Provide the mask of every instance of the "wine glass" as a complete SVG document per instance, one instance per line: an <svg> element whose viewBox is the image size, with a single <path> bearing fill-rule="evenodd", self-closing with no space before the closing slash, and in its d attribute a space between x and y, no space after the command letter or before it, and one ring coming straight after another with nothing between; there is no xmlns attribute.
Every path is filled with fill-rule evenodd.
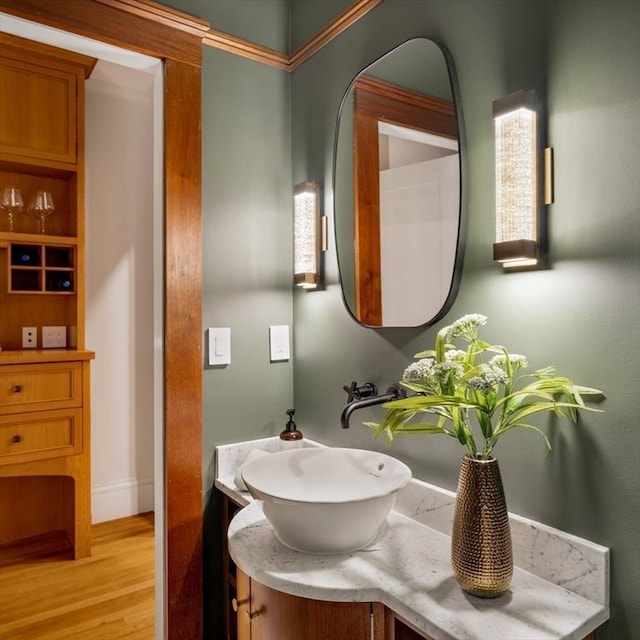
<svg viewBox="0 0 640 640"><path fill-rule="evenodd" d="M0 206L1 209L7 213L9 225L9 232L13 232L13 217L15 213L19 213L23 208L23 200L20 191L17 187L9 186L4 189L2 200Z"/></svg>
<svg viewBox="0 0 640 640"><path fill-rule="evenodd" d="M39 233L44 234L45 232L45 218L54 212L55 208L52 195L49 191L39 190L32 197L29 207L29 213L35 217L37 217L39 222Z"/></svg>

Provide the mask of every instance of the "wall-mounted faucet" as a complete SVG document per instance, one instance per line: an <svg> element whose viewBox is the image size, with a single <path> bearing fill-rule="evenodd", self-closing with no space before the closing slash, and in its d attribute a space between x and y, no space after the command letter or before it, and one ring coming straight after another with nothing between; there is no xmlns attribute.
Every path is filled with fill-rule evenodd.
<svg viewBox="0 0 640 640"><path fill-rule="evenodd" d="M359 409L377 405L401 398L406 397L406 391L394 385L390 386L384 394L378 395L376 386L372 383L368 382L363 385L359 386L355 380L348 386L344 385L343 389L348 393L348 401L341 415L341 425L344 430L349 428L349 420L352 413Z"/></svg>

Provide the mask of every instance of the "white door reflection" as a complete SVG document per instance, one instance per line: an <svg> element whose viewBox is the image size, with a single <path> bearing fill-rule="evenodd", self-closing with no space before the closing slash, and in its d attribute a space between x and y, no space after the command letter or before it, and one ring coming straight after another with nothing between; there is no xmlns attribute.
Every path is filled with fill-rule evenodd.
<svg viewBox="0 0 640 640"><path fill-rule="evenodd" d="M379 121L381 264L382 318L384 326L418 325L438 312L450 288L455 258L459 208L459 152L458 141ZM433 295L438 290L441 296Z"/></svg>

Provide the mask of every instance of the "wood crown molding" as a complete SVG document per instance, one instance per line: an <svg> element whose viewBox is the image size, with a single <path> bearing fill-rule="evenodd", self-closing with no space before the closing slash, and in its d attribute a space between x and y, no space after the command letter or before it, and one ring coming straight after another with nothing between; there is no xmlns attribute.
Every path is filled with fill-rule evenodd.
<svg viewBox="0 0 640 640"><path fill-rule="evenodd" d="M96 3L180 31L191 36L197 36L202 40L203 44L289 72L293 71L310 58L324 46L347 29L384 0L356 0L290 56L286 54L222 32L212 29L207 21L168 7L152 0L91 0ZM29 19L28 13L23 13L20 0L0 0L0 8ZM50 20L51 26L59 26L54 20Z"/></svg>
<svg viewBox="0 0 640 640"><path fill-rule="evenodd" d="M356 0L352 5L348 7L329 23L315 36L302 46L289 57L289 71L292 71L310 58L325 45L340 34L347 29L382 2L382 0Z"/></svg>
<svg viewBox="0 0 640 640"><path fill-rule="evenodd" d="M95 2L109 6L153 21L194 35L199 35L203 36L209 29L209 23L206 21L170 8L165 5L160 4L151 0L94 0Z"/></svg>
<svg viewBox="0 0 640 640"><path fill-rule="evenodd" d="M299 48L290 56L278 51L211 28L208 22L169 8L151 0L93 0L130 13L194 34L200 34L204 45L209 46L283 70L290 72L294 70L310 58L324 46L347 29L384 0L356 0L335 18L323 27L321 31Z"/></svg>
<svg viewBox="0 0 640 640"><path fill-rule="evenodd" d="M290 58L285 54L219 31L209 29L204 35L203 40L203 44L271 66L290 72Z"/></svg>
<svg viewBox="0 0 640 640"><path fill-rule="evenodd" d="M280 52L222 32L211 29L203 36L203 44L237 55L290 72L294 70L310 58L324 46L347 29L384 0L355 0L355 2L344 10L334 19L324 26L321 31L299 48L290 56ZM116 2L121 0L106 0ZM127 0L132 2L137 0Z"/></svg>

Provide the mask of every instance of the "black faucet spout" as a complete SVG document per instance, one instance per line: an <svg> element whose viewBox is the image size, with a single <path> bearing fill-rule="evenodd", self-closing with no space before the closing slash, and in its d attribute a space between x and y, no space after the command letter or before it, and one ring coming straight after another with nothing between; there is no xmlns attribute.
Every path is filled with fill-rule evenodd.
<svg viewBox="0 0 640 640"><path fill-rule="evenodd" d="M390 386L385 394L376 395L348 402L344 408L341 415L341 425L343 429L348 429L350 425L349 422L351 414L356 410L372 406L383 404L400 398L406 396L404 391L395 386Z"/></svg>

